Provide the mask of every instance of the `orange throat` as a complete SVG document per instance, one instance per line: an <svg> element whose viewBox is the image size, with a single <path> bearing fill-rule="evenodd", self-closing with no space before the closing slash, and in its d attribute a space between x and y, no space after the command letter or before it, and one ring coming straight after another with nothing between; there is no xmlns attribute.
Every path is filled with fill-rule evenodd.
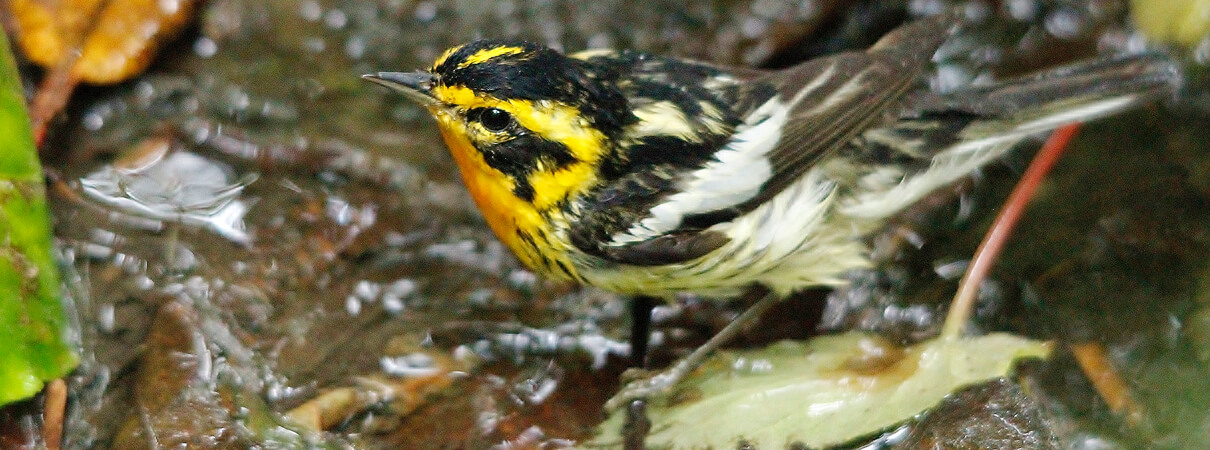
<svg viewBox="0 0 1210 450"><path fill-rule="evenodd" d="M463 181L485 220L496 235L526 266L538 272L559 278L577 278L574 268L568 262L564 249L550 240L553 236L551 226L533 204L520 199L513 194L513 182L505 175L487 164L481 155L464 135L442 124L439 128L444 140L460 170Z"/></svg>

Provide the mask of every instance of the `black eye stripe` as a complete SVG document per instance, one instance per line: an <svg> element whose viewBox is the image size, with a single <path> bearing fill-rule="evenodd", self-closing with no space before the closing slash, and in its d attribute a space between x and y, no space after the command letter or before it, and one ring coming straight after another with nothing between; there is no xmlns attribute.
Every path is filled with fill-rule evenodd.
<svg viewBox="0 0 1210 450"><path fill-rule="evenodd" d="M507 112L497 108L481 108L472 108L467 114L467 118L472 121L477 121L490 131L497 132L504 131L513 125L514 121L511 115Z"/></svg>

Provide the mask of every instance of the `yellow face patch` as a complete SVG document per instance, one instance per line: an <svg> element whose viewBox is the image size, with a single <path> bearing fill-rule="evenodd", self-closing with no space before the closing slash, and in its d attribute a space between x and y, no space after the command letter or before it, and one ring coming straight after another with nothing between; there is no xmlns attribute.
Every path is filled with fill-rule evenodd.
<svg viewBox="0 0 1210 450"><path fill-rule="evenodd" d="M506 100L479 94L465 87L437 85L430 92L439 102L429 108L437 120L444 139L458 166L468 190L496 235L530 268L558 277L576 277L575 268L565 258L570 244L556 241L552 222L560 222L562 213L555 208L568 198L591 187L596 181L595 167L604 154L605 137L582 118L578 110L571 106L552 101ZM536 167L522 180L514 179L489 164L480 150L513 138L509 133L487 130L480 123L466 119L465 112L476 108L498 108L510 114L518 125L530 133L565 145L576 161L559 167L548 167L549 159L538 158ZM526 183L532 188L533 198L529 200L517 197L517 183Z"/></svg>
<svg viewBox="0 0 1210 450"><path fill-rule="evenodd" d="M519 232L534 233L546 226L537 210L530 204L517 198L513 193L514 183L502 173L488 165L479 151L474 148L464 126L461 118L442 111L434 111L443 138L460 170L465 185L494 233L530 268L540 268L539 258L529 246L523 245Z"/></svg>
<svg viewBox="0 0 1210 450"><path fill-rule="evenodd" d="M553 101L503 100L478 94L468 88L457 86L436 86L432 92L434 97L443 102L464 110L476 108L498 108L509 113L521 127L546 140L558 142L567 147L576 162L560 168L538 167L526 180L534 190L533 207L540 211L545 211L567 198L590 187L596 180L593 168L605 154L605 136L594 128L584 119L576 108ZM475 144L484 145L498 143L499 135L485 130L478 124L469 124L452 113L445 113L449 116L448 123L443 123L443 127L459 128L473 151ZM500 177L507 178L504 174L497 172Z"/></svg>

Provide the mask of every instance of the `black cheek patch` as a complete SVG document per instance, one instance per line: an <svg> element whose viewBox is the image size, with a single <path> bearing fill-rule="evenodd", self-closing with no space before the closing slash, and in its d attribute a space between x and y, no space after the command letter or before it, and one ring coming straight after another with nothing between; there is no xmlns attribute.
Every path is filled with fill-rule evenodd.
<svg viewBox="0 0 1210 450"><path fill-rule="evenodd" d="M524 201L532 201L535 196L534 188L528 183L528 179L541 162L551 171L558 170L578 161L566 146L558 142L550 141L526 133L501 143L491 145L482 152L486 163L514 180L513 194Z"/></svg>

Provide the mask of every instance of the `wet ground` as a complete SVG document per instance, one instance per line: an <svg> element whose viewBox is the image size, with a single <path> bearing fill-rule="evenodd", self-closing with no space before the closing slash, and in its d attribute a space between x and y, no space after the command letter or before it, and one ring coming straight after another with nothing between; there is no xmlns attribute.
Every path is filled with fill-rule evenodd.
<svg viewBox="0 0 1210 450"><path fill-rule="evenodd" d="M758 1L754 2L366 1L215 1L207 2L197 27L135 82L84 91L52 138L56 157L46 164L65 188L51 192L58 242L67 261L87 362L72 379L68 445L122 448L184 444L232 448L316 445L399 448L563 447L587 437L626 362L627 301L603 292L540 280L519 265L481 221L429 119L419 108L359 79L363 73L424 67L445 48L483 35L525 37L569 49L621 47L707 59L728 64L778 66L838 48L863 46L906 17L903 2ZM1210 271L1210 167L1206 159L1210 108L1196 52L1175 49L1195 73L1181 99L1087 126L1042 192L987 285L975 326L1066 343L1100 342L1141 407L1142 419L1133 422L1109 411L1063 346L1052 361L1031 363L1022 378L972 390L923 420L908 443L962 442L973 427L946 430L947 415L1019 419L1035 441L1009 441L1002 426L977 442L1060 442L1064 448L1182 447L1210 440ZM961 186L929 199L879 242L882 264L839 291L807 292L784 304L740 346L831 331L875 330L904 343L935 335L962 268L1032 152L1029 146ZM1142 41L1123 26L1125 6L1115 1L1040 3L1013 0L999 7L970 1L970 16L996 15L962 36L971 48L941 69L942 84L967 82L988 67L999 74L1017 73L1038 65L1134 48ZM689 298L657 310L657 361L669 361L723 326L743 305ZM911 11L928 10L933 2L912 1Z"/></svg>

